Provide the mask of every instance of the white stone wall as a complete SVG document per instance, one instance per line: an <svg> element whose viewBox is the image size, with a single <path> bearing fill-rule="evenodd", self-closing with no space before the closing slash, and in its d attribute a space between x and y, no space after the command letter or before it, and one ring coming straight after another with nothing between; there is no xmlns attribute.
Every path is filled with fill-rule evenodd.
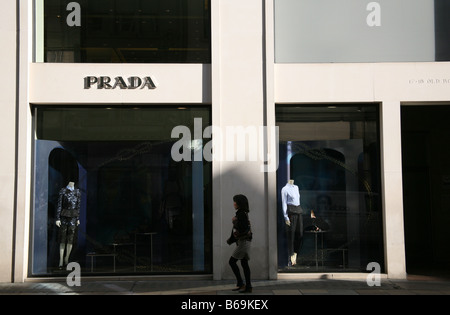
<svg viewBox="0 0 450 315"><path fill-rule="evenodd" d="M164 64L144 65L122 64L53 64L31 63L34 57L32 13L32 1L21 1L20 42L20 70L16 69L16 1L4 1L1 13L0 36L2 40L0 90L0 136L2 159L0 166L0 218L2 225L0 232L0 282L23 281L27 278L29 239L30 200L32 169L32 124L30 104L202 104L211 104L213 125L222 128L229 126L255 127L275 125L275 104L364 102L381 104L380 126L381 130L382 186L386 272L390 278L406 278L404 246L402 184L400 107L418 104L450 104L450 63L432 63L274 64L273 0L212 0L212 65L176 65ZM232 198L236 194L246 194L250 203L250 217L255 234L250 263L253 279L277 279L276 177L274 172L261 172L261 160L252 161L246 151L244 161L221 160L213 162L213 278L218 279L233 279L228 260L233 248L225 244L231 230L231 218L234 212ZM152 90L112 90L84 89L83 79L88 76L151 76L157 81L158 87ZM16 122L19 127L16 139ZM14 227L14 213L17 221Z"/></svg>

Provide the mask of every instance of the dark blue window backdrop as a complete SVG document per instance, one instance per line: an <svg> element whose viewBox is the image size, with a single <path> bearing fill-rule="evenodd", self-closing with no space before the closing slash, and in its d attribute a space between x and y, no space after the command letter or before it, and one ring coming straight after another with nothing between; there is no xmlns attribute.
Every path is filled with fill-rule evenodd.
<svg viewBox="0 0 450 315"><path fill-rule="evenodd" d="M62 0L44 0L44 62L104 63L210 63L210 31L211 27L210 18L210 0L80 0L76 1ZM67 7L70 2L78 3L78 7Z"/></svg>
<svg viewBox="0 0 450 315"><path fill-rule="evenodd" d="M327 105L276 105L276 119L280 134L279 156L280 160L277 175L278 213L278 259L280 272L314 272L319 271L340 272L364 272L370 262L378 263L383 271L384 263L382 216L380 188L379 114L377 104ZM281 191L290 179L299 188L301 205L303 209L303 240L299 237L289 238L287 233L292 226L288 227L283 216ZM291 261L291 254L287 251L291 241L296 255L295 262ZM321 229L318 233L314 233L315 225ZM312 213L316 219L310 218Z"/></svg>

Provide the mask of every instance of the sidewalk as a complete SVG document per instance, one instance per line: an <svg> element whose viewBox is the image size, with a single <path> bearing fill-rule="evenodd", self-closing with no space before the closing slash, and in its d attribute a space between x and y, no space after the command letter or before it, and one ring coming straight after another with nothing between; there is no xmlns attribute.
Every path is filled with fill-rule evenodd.
<svg viewBox="0 0 450 315"><path fill-rule="evenodd" d="M241 296L256 295L450 295L450 279L419 277L417 279L399 280L381 279L381 285L370 287L364 279L304 279L282 280L254 280L253 285L253 292L249 294L242 294L231 291L234 286L234 280L223 280L219 281L199 279L183 279L105 280L81 279L81 286L69 287L63 278L60 282L50 281L15 283L0 283L0 295L231 295Z"/></svg>

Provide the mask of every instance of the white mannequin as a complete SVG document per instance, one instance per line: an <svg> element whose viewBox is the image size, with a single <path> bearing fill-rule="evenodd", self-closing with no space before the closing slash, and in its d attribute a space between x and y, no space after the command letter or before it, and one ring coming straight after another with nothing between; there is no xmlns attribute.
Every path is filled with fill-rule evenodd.
<svg viewBox="0 0 450 315"><path fill-rule="evenodd" d="M287 203L287 198L284 193L285 189L290 190L292 195L291 196L295 195L299 196L296 198L300 199L298 188L295 184L294 186L294 181L293 179L289 179L286 185L282 190L282 194L283 212L285 219L285 221L286 225L290 227L291 223L287 214L287 206L286 201ZM296 264L297 253L293 252L291 256L289 258L291 262L292 266ZM288 195L291 193L287 193ZM300 201L299 199L298 202Z"/></svg>
<svg viewBox="0 0 450 315"><path fill-rule="evenodd" d="M66 265L67 265L73 245L71 244L60 243L60 249L59 247L60 256L59 267L62 267L64 263ZM67 186L67 188L73 191L75 183L73 182L69 182ZM61 221L57 219L56 224L59 228L61 225ZM81 223L79 222L81 221L77 220L77 226ZM66 249L66 254L64 258L64 252Z"/></svg>
<svg viewBox="0 0 450 315"><path fill-rule="evenodd" d="M290 185L294 185L294 181L293 179L289 179L287 184ZM290 226L291 224L289 220L290 219L286 219L285 221L286 225Z"/></svg>
<svg viewBox="0 0 450 315"><path fill-rule="evenodd" d="M298 187L294 183L294 179L289 179L285 187L284 186L281 193L282 195L282 199L283 213L285 220L286 225L291 228L291 223L290 218L287 213L288 202L293 202L294 205L300 204L300 195ZM296 265L297 256L297 252L293 251L289 258L292 266ZM311 209L311 218L315 218L314 212ZM303 229L303 224L301 222L300 229ZM302 220L302 216L300 213L300 220ZM295 225L294 229L298 228ZM290 198L290 200L287 199Z"/></svg>
<svg viewBox="0 0 450 315"><path fill-rule="evenodd" d="M68 263L69 258L72 248L73 244L65 244L61 243L60 246L59 253L60 251L60 256L59 267L61 267L63 266L63 262L66 266ZM66 255L64 259L64 251L66 248Z"/></svg>

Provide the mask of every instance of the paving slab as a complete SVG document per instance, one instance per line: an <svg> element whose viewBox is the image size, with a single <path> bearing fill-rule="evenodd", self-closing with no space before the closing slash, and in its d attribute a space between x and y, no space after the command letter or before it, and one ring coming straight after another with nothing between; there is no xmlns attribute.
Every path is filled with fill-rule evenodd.
<svg viewBox="0 0 450 315"><path fill-rule="evenodd" d="M37 281L21 283L0 283L0 295L108 295L197 295L202 296L227 295L231 297L265 295L287 296L292 295L450 295L450 281L444 280L435 281L419 280L395 280L383 279L380 286L370 287L364 280L347 279L314 279L270 280L253 280L253 292L249 294L242 294L231 290L236 286L234 280L199 280L191 279L155 280L151 279L135 280L103 280L81 279L81 286L70 286L64 281Z"/></svg>

